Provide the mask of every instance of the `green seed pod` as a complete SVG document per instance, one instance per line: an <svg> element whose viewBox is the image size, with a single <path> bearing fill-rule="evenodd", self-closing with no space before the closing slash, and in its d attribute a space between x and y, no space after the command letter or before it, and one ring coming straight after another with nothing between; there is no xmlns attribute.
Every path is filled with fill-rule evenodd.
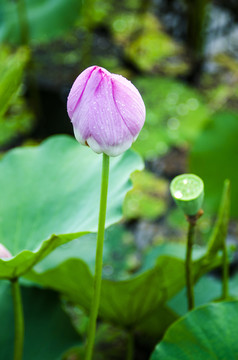
<svg viewBox="0 0 238 360"><path fill-rule="evenodd" d="M172 181L170 187L171 194L176 203L183 211L185 215L192 216L196 215L201 208L203 200L204 194L204 184L201 178L193 174L183 174L175 177Z"/></svg>

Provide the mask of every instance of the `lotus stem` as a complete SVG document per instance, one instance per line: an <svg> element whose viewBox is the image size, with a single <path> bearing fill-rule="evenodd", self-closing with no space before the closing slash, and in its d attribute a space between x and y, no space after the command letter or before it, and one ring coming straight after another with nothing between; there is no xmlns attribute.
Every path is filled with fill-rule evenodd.
<svg viewBox="0 0 238 360"><path fill-rule="evenodd" d="M134 356L134 335L132 331L129 331L128 334L128 340L127 355L126 359L129 360L133 360Z"/></svg>
<svg viewBox="0 0 238 360"><path fill-rule="evenodd" d="M186 257L185 261L186 281L187 293L188 309L191 310L194 308L194 295L193 284L192 263L192 248L194 240L195 228L196 222L190 221L189 220L189 224L187 236L187 240Z"/></svg>
<svg viewBox="0 0 238 360"><path fill-rule="evenodd" d="M22 302L21 296L21 292L19 284L18 278L11 280L12 286L12 291L14 310L15 328L14 349L14 360L21 360L22 358L23 353L24 333L24 318Z"/></svg>
<svg viewBox="0 0 238 360"><path fill-rule="evenodd" d="M89 323L88 332L88 337L86 349L86 353L85 360L91 360L92 358L94 344L95 340L96 326L99 307L100 300L101 284L102 276L103 254L103 249L105 226L106 217L107 197L108 190L109 170L109 156L103 153L102 179L101 177L101 191L100 206L98 228L97 241L96 258L95 269L94 284L92 301L91 306Z"/></svg>

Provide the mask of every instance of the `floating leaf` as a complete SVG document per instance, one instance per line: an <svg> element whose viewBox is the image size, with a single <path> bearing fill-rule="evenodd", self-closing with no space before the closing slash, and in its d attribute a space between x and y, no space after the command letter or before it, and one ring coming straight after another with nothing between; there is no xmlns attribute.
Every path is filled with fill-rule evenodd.
<svg viewBox="0 0 238 360"><path fill-rule="evenodd" d="M238 301L211 304L200 307L189 313L184 317L173 324L166 333L161 343L157 346L150 359L153 360L172 360L176 359L181 360L194 359L192 358L211 360L215 359L220 360L236 360L238 352L238 343L235 335L238 330Z"/></svg>
<svg viewBox="0 0 238 360"><path fill-rule="evenodd" d="M51 251L58 246L89 232L96 232L98 220L100 188L101 164L102 158L88 148L80 145L72 138L68 136L55 136L45 141L38 147L20 148L10 151L0 162L0 187L1 191L0 214L0 242L13 254L13 258L8 260L0 260L0 278L11 278L22 275ZM124 197L130 186L129 176L134 170L143 168L142 160L131 150L111 160L109 185L108 208L106 226L119 221L122 215L122 204Z"/></svg>
<svg viewBox="0 0 238 360"><path fill-rule="evenodd" d="M81 340L71 324L69 319L62 309L57 294L50 291L45 291L35 288L22 288L23 306L24 310L25 324L24 354L23 360L59 360L61 356L68 348L80 343ZM0 336L0 349L1 359L8 360L13 360L14 330L14 321L13 304L10 284L6 281L1 281L0 290L0 315L1 319Z"/></svg>

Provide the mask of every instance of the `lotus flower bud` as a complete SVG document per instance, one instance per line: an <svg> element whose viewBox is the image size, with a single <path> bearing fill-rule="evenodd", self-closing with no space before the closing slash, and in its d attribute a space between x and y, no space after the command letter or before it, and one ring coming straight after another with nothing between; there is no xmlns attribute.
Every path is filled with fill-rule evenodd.
<svg viewBox="0 0 238 360"><path fill-rule="evenodd" d="M74 83L69 94L67 105L68 114L73 125L74 133L76 138L81 144L90 146L96 153L104 153L110 156L117 156L129 148L136 139L145 121L145 105L139 92L133 84L125 78L119 75L113 74L103 68L96 66L92 66L83 71L77 78Z"/></svg>
<svg viewBox="0 0 238 360"><path fill-rule="evenodd" d="M0 259L6 259L12 257L11 253L8 251L4 245L0 243Z"/></svg>

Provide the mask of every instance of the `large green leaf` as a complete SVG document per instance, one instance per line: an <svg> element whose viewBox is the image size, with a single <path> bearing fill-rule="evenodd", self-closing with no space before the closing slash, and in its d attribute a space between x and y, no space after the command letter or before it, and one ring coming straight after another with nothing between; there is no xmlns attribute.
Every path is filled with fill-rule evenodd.
<svg viewBox="0 0 238 360"><path fill-rule="evenodd" d="M22 0L16 1L0 0L0 41L3 41L13 43L21 43L21 24L28 29L29 37L30 42L40 43L41 42L47 42L54 38L63 34L73 26L79 16L81 5L81 0L32 0ZM26 26L24 20L26 18Z"/></svg>
<svg viewBox="0 0 238 360"><path fill-rule="evenodd" d="M236 336L238 329L238 300L231 302L227 302L207 305L199 308L189 313L184 317L176 322L169 328L160 344L156 348L151 357L151 360L187 360L191 359L198 360L211 360L215 359L220 360L236 360L238 352L238 344Z"/></svg>
<svg viewBox="0 0 238 360"><path fill-rule="evenodd" d="M69 319L62 309L57 295L50 291L45 291L34 288L22 288L23 303L25 323L24 355L22 360L58 360L62 359L61 355L70 347L80 343L80 339L78 335L75 331ZM1 281L0 288L0 315L1 319L0 336L0 358L6 360L13 360L14 329L14 321L13 304L10 284L6 281Z"/></svg>
<svg viewBox="0 0 238 360"><path fill-rule="evenodd" d="M0 241L15 256L8 260L0 260L0 278L10 278L21 275L56 247L88 232L96 232L98 219L100 190L101 164L102 158L86 147L81 146L72 138L68 136L55 136L42 143L39 147L19 148L9 152L0 162L0 189L1 193L0 212ZM125 195L131 186L129 179L130 173L143 167L142 162L138 155L131 151L128 151L122 155L111 159L110 170L108 206L106 227L122 218L122 203Z"/></svg>
<svg viewBox="0 0 238 360"><path fill-rule="evenodd" d="M188 145L196 139L199 133L206 123L209 117L209 110L200 94L195 90L182 83L170 78L156 77L139 77L133 80L141 93L146 105L147 111L147 120L136 143L132 146L144 157L149 158L164 154L168 150L169 146L176 145Z"/></svg>
<svg viewBox="0 0 238 360"><path fill-rule="evenodd" d="M103 278L102 285L101 301L99 312L100 316L107 320L126 327L143 325L144 320L151 315L159 312L159 307L163 305L185 287L185 267L184 263L186 247L178 244L163 244L154 248L146 257L139 273L123 281L113 281ZM65 245L58 248L33 268L35 269L26 275L28 279L42 285L56 290L62 293L71 300L79 305L88 311L91 300L93 283L93 273L95 257L96 239L88 235L75 240L65 249ZM219 246L214 246L213 251L209 251L205 248L193 252L193 257L194 263L193 270L195 282L204 274L221 263L221 260L217 253ZM223 211L219 211L216 227L220 224L220 229L224 235L227 225L227 221L222 223ZM219 232L215 231L215 236L213 233L209 243L220 243L220 237ZM225 190L221 205L222 210L225 198L230 195ZM108 237L104 247L104 259L107 252L107 243L111 239ZM170 320L165 319L165 323L161 324L161 328L166 327Z"/></svg>
<svg viewBox="0 0 238 360"><path fill-rule="evenodd" d="M238 188L236 185L238 182L238 173L236 167L236 159L238 155L237 143L238 129L238 114L230 111L222 111L215 114L207 126L198 138L193 147L190 156L190 170L201 177L206 185L206 204L209 211L215 212L219 201L219 195L221 191L223 182L226 178L230 179L231 183L232 198L231 201L231 216L238 216Z"/></svg>
<svg viewBox="0 0 238 360"><path fill-rule="evenodd" d="M158 309L158 306L165 303L185 286L184 260L182 259L182 255L177 256L169 256L170 249L166 250L149 269L126 280L114 281L103 279L102 284L101 300L99 312L100 316L104 319L114 323L125 327L138 325L148 315ZM49 287L62 293L68 298L88 311L90 306L93 286L92 264L92 251L95 255L96 239L90 239L92 249L90 250L88 235L72 241L65 253L64 246L60 247L53 252L41 262L37 264L32 272L27 274L27 278L45 287ZM207 263L206 258L200 256L194 263L194 273L196 278L200 276L205 272L217 265L220 262L215 257ZM185 254L185 247L181 245L181 253ZM87 248L87 252L80 253L80 249ZM105 243L105 250L106 252L107 243ZM175 252L172 248L170 252Z"/></svg>

